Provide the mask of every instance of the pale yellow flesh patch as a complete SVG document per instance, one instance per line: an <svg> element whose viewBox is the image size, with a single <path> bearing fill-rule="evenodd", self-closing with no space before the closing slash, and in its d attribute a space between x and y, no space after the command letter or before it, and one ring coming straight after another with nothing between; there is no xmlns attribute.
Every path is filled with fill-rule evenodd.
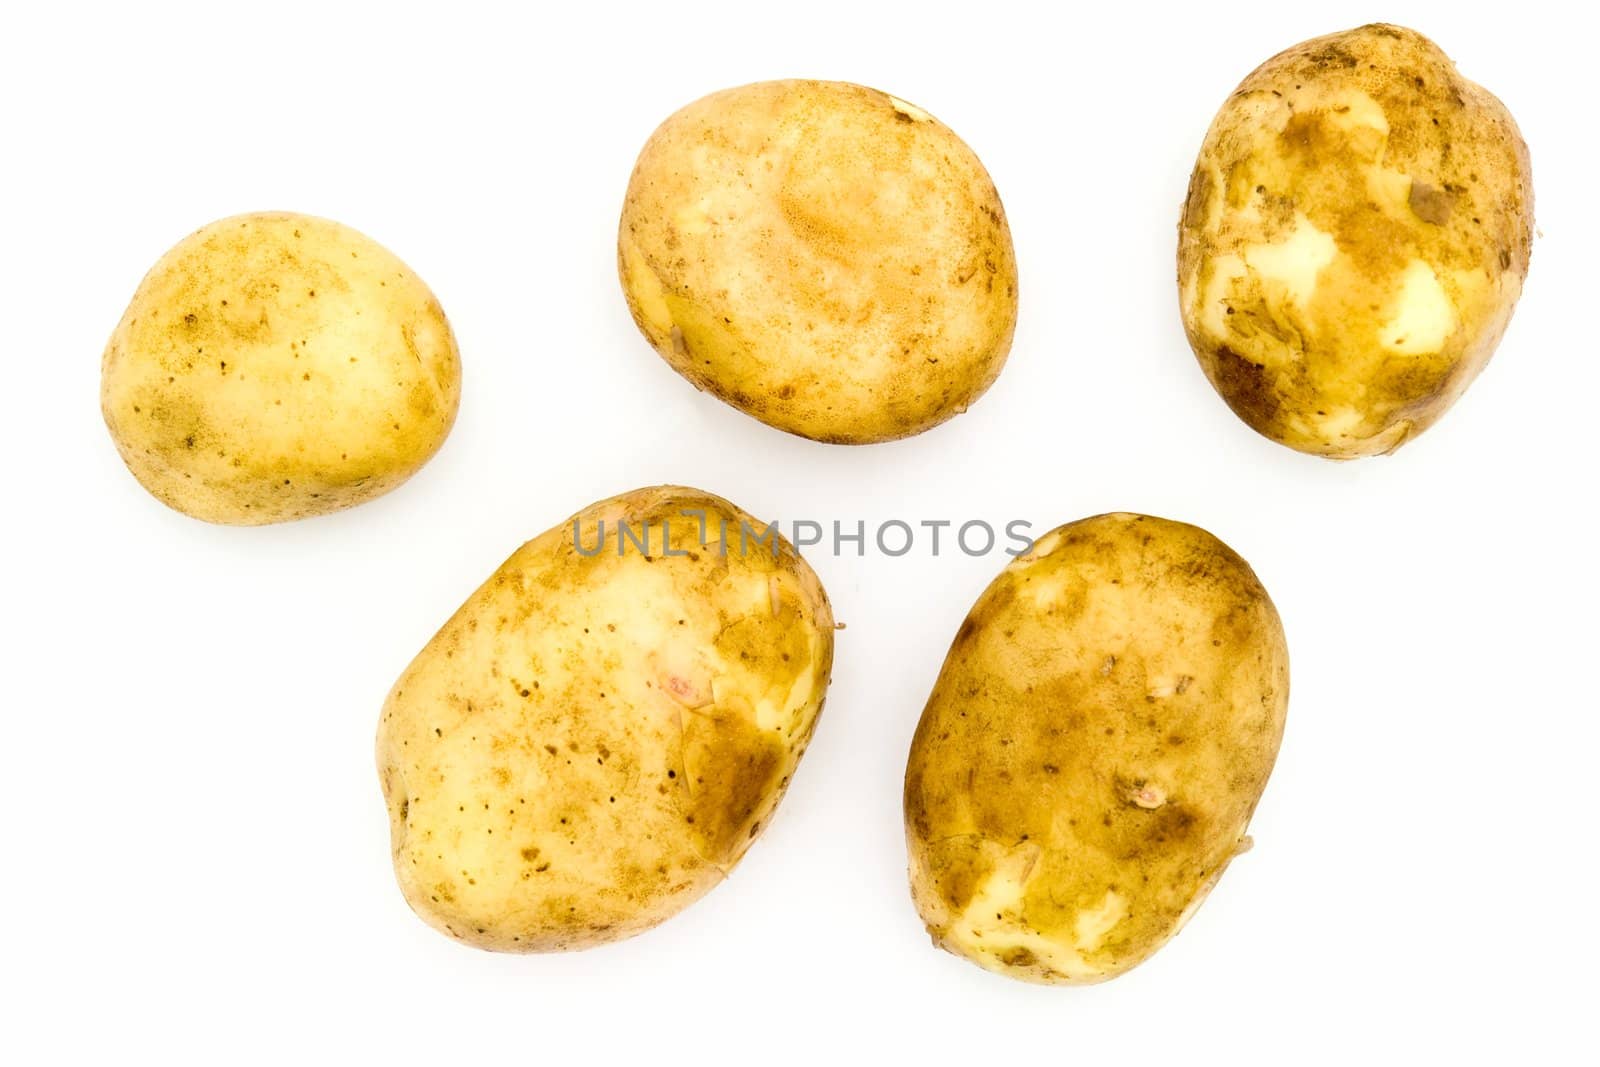
<svg viewBox="0 0 1600 1067"><path fill-rule="evenodd" d="M900 98L890 95L889 99L894 107L899 111L918 121L929 121L932 117L929 113L915 106Z"/></svg>
<svg viewBox="0 0 1600 1067"><path fill-rule="evenodd" d="M1323 269L1333 262L1339 250L1333 236L1319 229L1303 215L1299 215L1291 234L1282 242L1249 246L1244 253L1245 262L1259 277L1282 286L1287 296L1302 309L1306 307L1316 289L1318 277Z"/></svg>
<svg viewBox="0 0 1600 1067"><path fill-rule="evenodd" d="M1220 336L1230 335L1229 311L1253 277L1272 298L1288 303L1303 315L1309 307L1316 291L1319 277L1337 258L1338 248L1333 236L1319 229L1305 215L1300 215L1288 236L1284 240L1244 245L1240 253L1215 256L1206 288L1203 312L1207 328Z"/></svg>
<svg viewBox="0 0 1600 1067"><path fill-rule="evenodd" d="M1385 348L1401 354L1425 354L1440 351L1456 327L1457 319L1454 305L1432 268L1422 260L1412 259L1403 273L1393 313L1380 334L1381 341Z"/></svg>
<svg viewBox="0 0 1600 1067"><path fill-rule="evenodd" d="M1032 929L1022 916L1028 882L1038 858L1038 850L1025 848L1014 851L987 877L959 917L951 924L946 939L961 946L966 954L986 969L1002 974L1012 971L1006 960L1024 951L1049 970L1074 981L1094 981L1104 976L1102 971L1088 962L1086 956L1094 952L1126 914L1127 900L1114 891L1108 891L1098 905L1080 912L1074 924L1072 942L1045 936Z"/></svg>

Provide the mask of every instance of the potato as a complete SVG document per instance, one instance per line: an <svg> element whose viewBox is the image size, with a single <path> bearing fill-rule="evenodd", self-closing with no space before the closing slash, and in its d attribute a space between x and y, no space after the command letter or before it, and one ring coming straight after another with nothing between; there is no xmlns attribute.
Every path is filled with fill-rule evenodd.
<svg viewBox="0 0 1600 1067"><path fill-rule="evenodd" d="M630 309L639 328L670 365L689 381L772 426L819 441L859 444L915 435L965 410L996 380L1010 348L1017 312L1016 265L1007 221L996 190L978 158L953 132L921 109L876 90L843 83L789 79L716 92L669 117L645 144L632 175L619 227L619 272Z"/></svg>
<svg viewBox="0 0 1600 1067"><path fill-rule="evenodd" d="M399 678L381 712L377 759L390 817L394 867L405 898L425 922L469 944L493 950L530 952L581 948L634 935L672 916L722 881L768 823L813 733L830 679L834 627L829 602L814 572L775 531L763 544L754 539L767 528L726 501L695 489L667 486L634 491L597 503L521 547L459 609Z"/></svg>
<svg viewBox="0 0 1600 1067"><path fill-rule="evenodd" d="M1395 26L1373 25L1305 42L1270 59L1247 78L1220 109L1200 150L1180 222L1178 280L1187 337L1211 383L1240 418L1261 434L1303 452L1341 459L1391 452L1438 420L1485 366L1507 326L1527 272L1534 220L1529 155L1511 115L1493 95L1458 75L1450 61L1427 37Z"/></svg>
<svg viewBox="0 0 1600 1067"><path fill-rule="evenodd" d="M1277 612L1248 564L1215 537L1193 526L1141 515L1111 514L1063 525L1009 565L981 596L958 632L916 731L906 771L904 802L913 899L936 944L999 974L1044 983L1089 983L1117 976L1147 958L1176 933L1248 840L1244 832L1272 768L1284 727L1288 690L1287 650Z"/></svg>
<svg viewBox="0 0 1600 1067"><path fill-rule="evenodd" d="M323 514L370 500L402 484L440 448L456 417L460 388L459 356L452 331L431 291L400 260L370 239L335 222L295 214L261 213L220 220L187 237L160 259L143 280L103 354L101 395L104 418L123 460L140 483L161 502L191 516L216 523L257 525Z"/></svg>

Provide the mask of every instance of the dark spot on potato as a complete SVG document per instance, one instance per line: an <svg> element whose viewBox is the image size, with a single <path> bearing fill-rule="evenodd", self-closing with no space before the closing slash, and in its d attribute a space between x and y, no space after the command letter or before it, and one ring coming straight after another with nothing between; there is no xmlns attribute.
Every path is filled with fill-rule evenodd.
<svg viewBox="0 0 1600 1067"><path fill-rule="evenodd" d="M1408 198L1409 205L1414 213L1424 221L1434 225L1444 225L1448 220L1453 209L1455 197L1445 189L1437 188L1419 180L1413 179Z"/></svg>
<svg viewBox="0 0 1600 1067"><path fill-rule="evenodd" d="M1206 216L1213 187L1211 176L1207 170L1197 167L1191 174L1183 212L1183 225L1192 229L1200 228Z"/></svg>
<svg viewBox="0 0 1600 1067"><path fill-rule="evenodd" d="M1217 348L1212 367L1218 391L1229 406L1240 418L1260 432L1267 432L1276 422L1280 400L1274 384L1265 368L1245 358L1227 346Z"/></svg>

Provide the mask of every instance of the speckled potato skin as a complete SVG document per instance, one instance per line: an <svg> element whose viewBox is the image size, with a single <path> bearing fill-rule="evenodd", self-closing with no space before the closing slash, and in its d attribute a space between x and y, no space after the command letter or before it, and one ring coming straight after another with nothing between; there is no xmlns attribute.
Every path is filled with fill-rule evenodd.
<svg viewBox="0 0 1600 1067"><path fill-rule="evenodd" d="M1533 193L1528 151L1509 112L1492 94L1459 76L1449 58L1420 33L1390 25L1373 25L1304 42L1270 59L1248 77L1220 109L1200 150L1180 224L1178 281L1187 336L1209 380L1238 416L1262 435L1303 452L1343 459L1390 452L1428 428L1450 407L1489 360L1511 317L1529 265L1533 223Z"/></svg>
<svg viewBox="0 0 1600 1067"><path fill-rule="evenodd" d="M1284 726L1288 692L1287 650L1278 614L1250 567L1223 543L1197 527L1146 516L1112 513L1052 530L985 590L958 632L916 731L907 766L904 800L913 899L936 944L995 973L1042 983L1088 984L1117 976L1147 958L1179 930L1234 856L1247 847L1246 827L1273 766Z"/></svg>
<svg viewBox="0 0 1600 1067"><path fill-rule="evenodd" d="M288 213L259 213L223 219L189 236L162 257L143 280L103 354L101 400L105 420L125 464L151 495L180 512L217 524L258 525L328 513L375 498L405 482L439 449L454 423L460 396L460 362L454 336L437 300L420 279L389 251L352 229L331 221Z"/></svg>
<svg viewBox="0 0 1600 1067"><path fill-rule="evenodd" d="M1009 227L996 189L976 155L949 129L922 110L882 92L846 83L791 80L753 84L708 95L668 118L645 144L632 174L619 227L619 272L630 309L639 328L669 364L690 382L770 425L818 441L861 444L918 434L965 410L995 381L1010 349L1017 312L1017 273Z"/></svg>
<svg viewBox="0 0 1600 1067"><path fill-rule="evenodd" d="M740 521L759 533L763 525L719 497L671 486L637 490L596 504L520 548L454 615L399 678L382 711L376 754L390 818L394 867L406 900L425 921L454 938L485 949L520 952L578 949L631 936L658 924L705 894L728 874L773 815L821 714L832 661L834 624L827 597L814 573L786 542L740 545ZM574 548L575 520L586 552L598 545L597 523L605 522L604 550L587 557ZM619 519L635 533L618 556ZM642 523L650 528L649 557L636 544ZM659 538L663 522L670 524L670 556ZM726 555L718 530L728 526Z"/></svg>

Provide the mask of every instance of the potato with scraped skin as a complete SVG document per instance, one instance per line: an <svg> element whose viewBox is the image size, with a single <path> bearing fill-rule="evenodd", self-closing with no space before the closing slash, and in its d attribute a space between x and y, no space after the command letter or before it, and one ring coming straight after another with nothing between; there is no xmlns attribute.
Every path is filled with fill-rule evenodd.
<svg viewBox="0 0 1600 1067"><path fill-rule="evenodd" d="M1017 314L1017 274L1009 227L996 188L976 155L947 127L922 110L883 92L847 83L787 79L713 93L670 116L644 145L630 180L619 226L618 261L623 289L636 324L664 359L689 382L774 427L824 442L861 444L916 435L966 410L996 379L1009 352Z"/></svg>
<svg viewBox="0 0 1600 1067"><path fill-rule="evenodd" d="M1460 76L1448 58L1425 36L1396 26L1372 25L1302 43L1268 60L1243 81L1214 119L1194 169L1179 229L1178 280L1185 331L1207 377L1238 416L1266 437L1307 453L1342 459L1391 452L1436 422L1488 362L1508 323L1528 269L1533 228L1533 192L1528 151L1509 112L1492 94Z"/></svg>
<svg viewBox="0 0 1600 1067"><path fill-rule="evenodd" d="M125 464L147 491L177 511L211 522L252 526L324 514L371 500L401 485L440 449L456 418L460 395L460 360L452 330L432 292L402 261L377 243L336 221L270 211L210 223L175 246L147 273L103 353L101 402L104 418Z"/></svg>
<svg viewBox="0 0 1600 1067"><path fill-rule="evenodd" d="M459 609L398 679L382 711L376 752L389 814L394 868L407 902L430 925L469 944L493 950L527 952L578 949L640 933L674 914L722 882L771 818L812 735L830 677L834 625L827 597L815 574L784 539L726 501L697 490L671 486L637 490L593 505L518 549Z"/></svg>
<svg viewBox="0 0 1600 1067"><path fill-rule="evenodd" d="M906 770L904 802L913 900L936 944L991 971L1029 981L1080 985L1115 977L1147 958L1179 930L1247 840L1246 828L1273 766L1284 726L1288 691L1287 649L1277 612L1250 567L1217 538L1193 526L1147 516L1114 513L1073 523L1047 534L988 586L959 630L916 730Z"/></svg>

